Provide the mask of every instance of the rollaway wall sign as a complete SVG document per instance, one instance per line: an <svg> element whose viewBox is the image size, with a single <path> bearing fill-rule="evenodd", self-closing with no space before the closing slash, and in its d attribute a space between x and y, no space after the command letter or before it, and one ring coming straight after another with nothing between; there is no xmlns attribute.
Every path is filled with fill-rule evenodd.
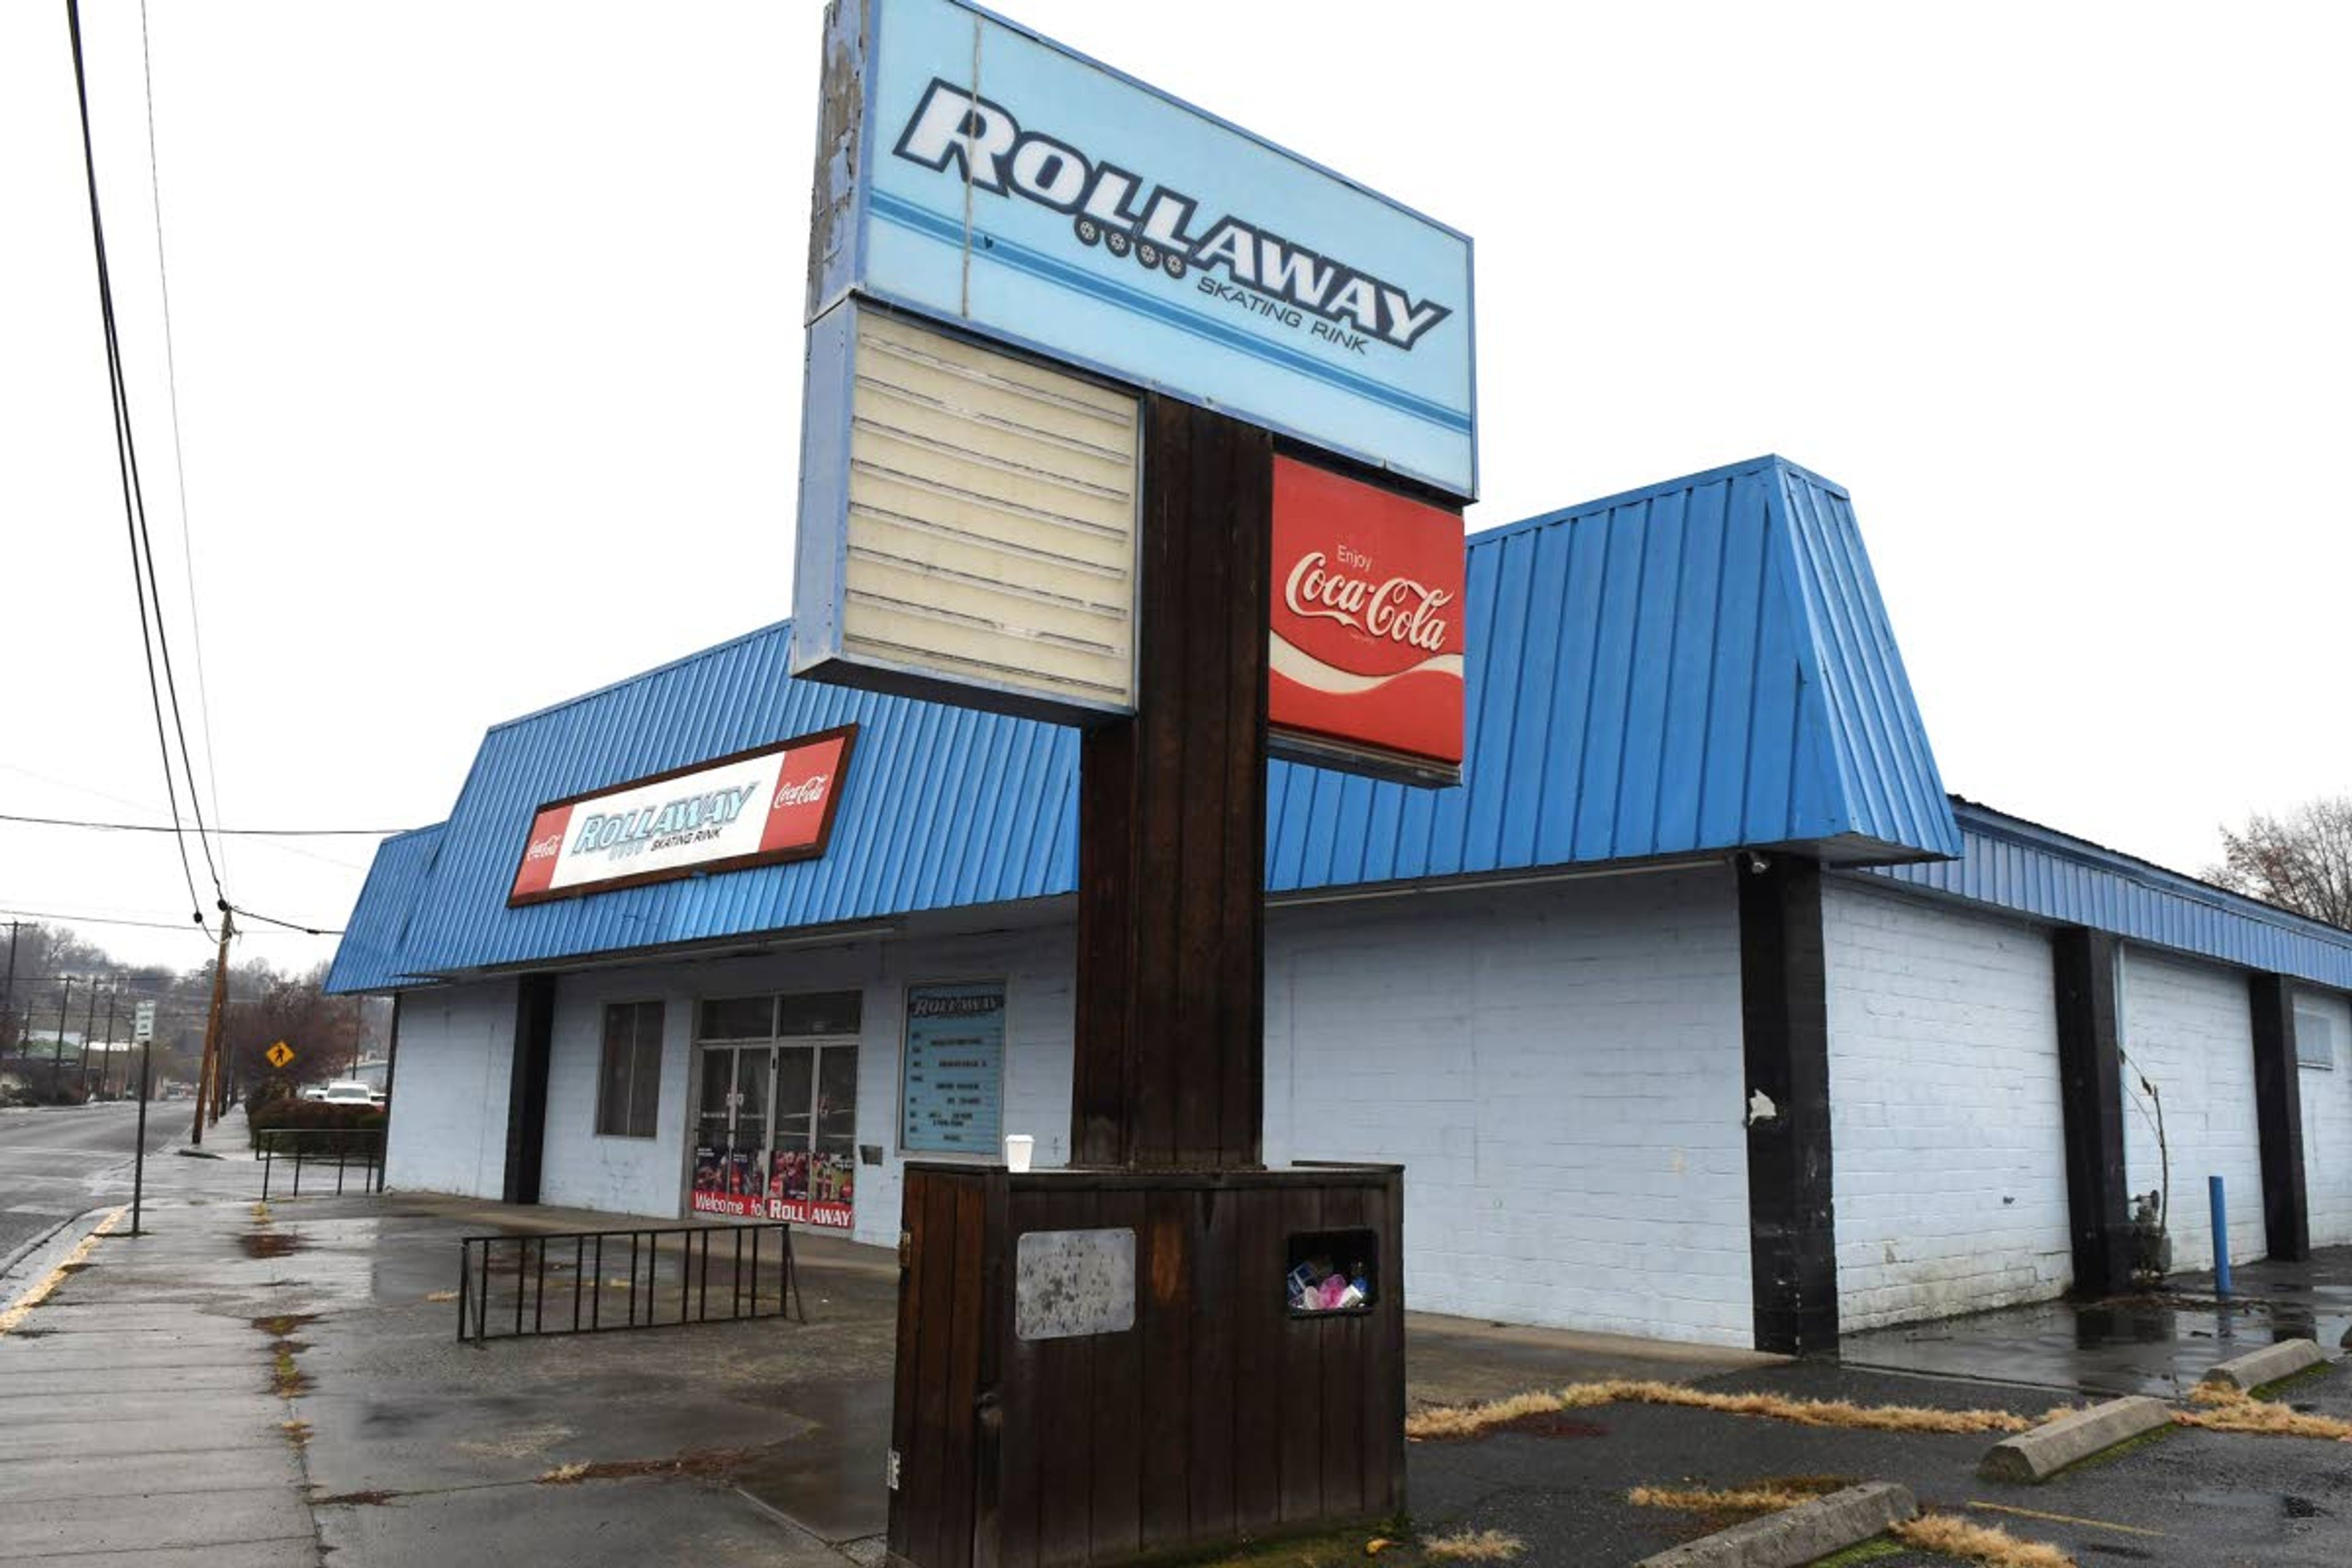
<svg viewBox="0 0 2352 1568"><path fill-rule="evenodd" d="M549 804L536 812L509 897L511 907L644 883L821 856L825 849L857 731L851 724Z"/></svg>
<svg viewBox="0 0 2352 1568"><path fill-rule="evenodd" d="M1247 420L1471 500L1476 493L1471 243L1467 237L1211 115L983 11L950 0L843 0L835 6L820 145L808 317L813 322L857 292Z"/></svg>

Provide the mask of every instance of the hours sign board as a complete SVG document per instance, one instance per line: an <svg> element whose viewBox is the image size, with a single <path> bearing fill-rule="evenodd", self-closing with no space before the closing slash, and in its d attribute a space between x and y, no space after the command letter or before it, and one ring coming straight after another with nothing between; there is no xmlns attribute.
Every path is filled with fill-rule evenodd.
<svg viewBox="0 0 2352 1568"><path fill-rule="evenodd" d="M814 323L855 293L1228 414L1469 499L1476 493L1471 243L1467 237L1206 112L959 0L836 0L831 24L813 235L809 318Z"/></svg>
<svg viewBox="0 0 2352 1568"><path fill-rule="evenodd" d="M1002 983L910 986L908 992L904 1066L902 1146L906 1151L997 1156L1000 1145L1006 992Z"/></svg>

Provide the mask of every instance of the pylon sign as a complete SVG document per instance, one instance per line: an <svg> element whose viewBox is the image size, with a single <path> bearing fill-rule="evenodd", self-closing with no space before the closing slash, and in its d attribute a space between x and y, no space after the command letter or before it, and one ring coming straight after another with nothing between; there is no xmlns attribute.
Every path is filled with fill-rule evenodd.
<svg viewBox="0 0 2352 1568"><path fill-rule="evenodd" d="M961 0L833 0L812 228L793 674L1080 724L1132 713L1140 452L1137 394L1156 394L1220 412L1444 498L1475 499L1476 473L1472 245L1468 237L1217 117Z"/></svg>
<svg viewBox="0 0 2352 1568"><path fill-rule="evenodd" d="M283 1070L295 1058L296 1053L282 1038L269 1047L265 1053L265 1058L272 1068Z"/></svg>
<svg viewBox="0 0 2352 1568"><path fill-rule="evenodd" d="M835 0L814 221L809 316L813 322L854 291L1255 423L1470 500L1476 490L1470 237L1264 139L962 0Z"/></svg>

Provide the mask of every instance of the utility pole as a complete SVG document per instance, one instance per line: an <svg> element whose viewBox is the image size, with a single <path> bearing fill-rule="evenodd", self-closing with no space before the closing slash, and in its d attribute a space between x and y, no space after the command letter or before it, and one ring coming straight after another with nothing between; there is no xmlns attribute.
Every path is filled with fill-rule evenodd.
<svg viewBox="0 0 2352 1568"><path fill-rule="evenodd" d="M83 1098L87 1099L89 1091L90 1046L95 1032L99 981L99 977L94 975L90 977L86 1011L85 1029L82 1037L79 1056L79 1070L80 1087Z"/></svg>
<svg viewBox="0 0 2352 1568"><path fill-rule="evenodd" d="M217 1051L226 989L227 951L234 928L232 912L224 900L220 905L222 922L202 1055L194 1122L190 1142L200 1146L208 1112L212 1111L216 1078L218 1074Z"/></svg>
<svg viewBox="0 0 2352 1568"><path fill-rule="evenodd" d="M62 1068L61 1064L63 1039L69 1011L71 991L76 978L69 974L63 977L64 986L56 1038L53 1044L51 1090L53 1094L59 1090L62 1081Z"/></svg>
<svg viewBox="0 0 2352 1568"><path fill-rule="evenodd" d="M111 1087L115 1020L121 982L118 978L109 988L105 1038L105 1053L101 1059L100 1073L100 1089L102 1094Z"/></svg>
<svg viewBox="0 0 2352 1568"><path fill-rule="evenodd" d="M16 964L18 940L23 921L10 921L10 940L5 987L0 987L0 1045L5 1045L5 1033L6 1026L16 1022L14 1011L14 984Z"/></svg>

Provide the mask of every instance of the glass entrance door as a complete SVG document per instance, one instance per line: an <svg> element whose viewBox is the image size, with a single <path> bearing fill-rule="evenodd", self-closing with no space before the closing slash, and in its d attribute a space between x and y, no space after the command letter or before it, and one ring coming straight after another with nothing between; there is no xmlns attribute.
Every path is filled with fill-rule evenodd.
<svg viewBox="0 0 2352 1568"><path fill-rule="evenodd" d="M704 1045L700 1050L701 1081L690 1206L695 1212L755 1216L762 1213L769 1163L767 1152L772 1047Z"/></svg>
<svg viewBox="0 0 2352 1568"><path fill-rule="evenodd" d="M690 1206L697 1213L772 1218L839 1228L854 1224L858 993L730 998L702 1003L698 1031L701 1080L697 1104L696 1152Z"/></svg>

